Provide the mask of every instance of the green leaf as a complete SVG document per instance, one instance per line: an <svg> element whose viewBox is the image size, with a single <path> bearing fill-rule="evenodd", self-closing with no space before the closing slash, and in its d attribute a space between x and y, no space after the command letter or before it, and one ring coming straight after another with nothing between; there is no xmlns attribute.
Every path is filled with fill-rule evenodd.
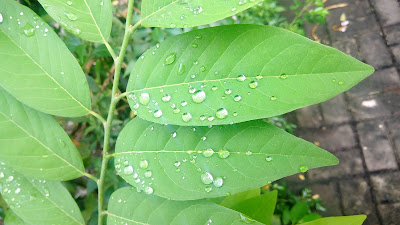
<svg viewBox="0 0 400 225"><path fill-rule="evenodd" d="M214 0L204 0L200 1L196 0L143 0L141 10L142 8L142 14L143 26L150 27L168 27L172 28L179 27L191 27L208 24L236 14L249 8L259 3L259 1L251 0L226 1Z"/></svg>
<svg viewBox="0 0 400 225"><path fill-rule="evenodd" d="M211 201L227 208L230 208L240 203L241 202L254 197L260 196L260 188L256 188L248 191L241 192L236 194L223 197L208 199Z"/></svg>
<svg viewBox="0 0 400 225"><path fill-rule="evenodd" d="M164 225L177 225L188 224L193 225L216 224L244 224L251 223L256 225L261 223L255 221L239 213L205 200L191 201L174 201L154 196L147 195L139 192L133 188L126 187L118 190L112 194L109 202L107 223L108 225L131 224Z"/></svg>
<svg viewBox="0 0 400 225"><path fill-rule="evenodd" d="M300 224L303 225L362 225L362 224L366 218L366 216L364 215L356 215L358 216L354 216L334 217L329 217L316 220L306 223Z"/></svg>
<svg viewBox="0 0 400 225"><path fill-rule="evenodd" d="M230 208L234 210L242 213L250 217L251 218L263 223L263 224L270 225L275 208L277 200L277 196L278 192L276 190L256 197L251 198L241 202L238 204Z"/></svg>
<svg viewBox="0 0 400 225"><path fill-rule="evenodd" d="M296 34L279 28L257 25L229 25L198 30L182 34L171 38L152 49L144 53L135 66L131 74L127 90L131 108L142 118L154 122L189 126L194 125L202 126L234 123L279 115L301 107L322 102L347 90L372 73L373 68L335 49L317 43Z"/></svg>
<svg viewBox="0 0 400 225"><path fill-rule="evenodd" d="M304 201L300 201L296 203L290 211L290 214L291 220L293 224L297 224L304 216L308 214L310 210L308 204Z"/></svg>
<svg viewBox="0 0 400 225"><path fill-rule="evenodd" d="M119 175L129 183L148 193L153 193L159 196L176 200L189 200L224 196L260 187L270 182L299 172L300 168L313 168L330 165L339 163L336 157L312 144L297 138L273 126L262 121L253 121L231 125L207 127L189 127L167 126L138 119L133 119L121 132L117 141L115 157L115 166Z"/></svg>
<svg viewBox="0 0 400 225"><path fill-rule="evenodd" d="M39 1L51 17L69 31L83 39L93 42L106 43L110 35L112 23L112 6L110 0L65 0L61 1L57 0L39 0Z"/></svg>
<svg viewBox="0 0 400 225"><path fill-rule="evenodd" d="M83 175L84 171L83 163L79 153L70 139L54 118L49 115L41 113L22 104L0 87L0 146L4 146L0 152L0 159L10 167L24 175L42 179L57 180L57 181L74 179Z"/></svg>
<svg viewBox="0 0 400 225"><path fill-rule="evenodd" d="M2 87L23 103L37 110L54 115L70 117L81 116L86 114L90 111L91 103L89 88L82 70L76 60L56 34L50 27L28 8L19 4L13 0L0 0L0 13L3 19L0 25L0 87Z"/></svg>
<svg viewBox="0 0 400 225"><path fill-rule="evenodd" d="M84 224L83 220L78 207L69 193L61 183L27 178L20 174L5 167L3 162L0 171L0 181L1 187L0 191L4 199L17 216L29 224L43 225L62 224L69 225Z"/></svg>
<svg viewBox="0 0 400 225"><path fill-rule="evenodd" d="M29 225L29 223L27 223L24 221L19 217L11 210L8 210L6 214L6 216L4 222L5 225Z"/></svg>

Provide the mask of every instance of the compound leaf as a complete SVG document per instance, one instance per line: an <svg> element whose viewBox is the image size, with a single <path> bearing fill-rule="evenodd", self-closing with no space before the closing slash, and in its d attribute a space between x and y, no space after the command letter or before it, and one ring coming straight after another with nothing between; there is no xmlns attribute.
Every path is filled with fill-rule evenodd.
<svg viewBox="0 0 400 225"><path fill-rule="evenodd" d="M220 197L256 188L278 179L312 168L338 164L336 157L312 144L291 135L276 127L262 121L253 121L231 125L207 127L189 127L167 126L142 120L137 118L127 124L120 134L116 145L115 166L119 175L129 183L149 194L154 192L158 196L175 200L192 200L196 199Z"/></svg>

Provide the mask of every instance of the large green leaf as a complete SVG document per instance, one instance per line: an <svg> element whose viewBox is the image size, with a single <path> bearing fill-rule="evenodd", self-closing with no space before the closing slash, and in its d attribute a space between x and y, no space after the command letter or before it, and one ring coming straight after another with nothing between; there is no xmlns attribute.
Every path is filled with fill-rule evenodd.
<svg viewBox="0 0 400 225"><path fill-rule="evenodd" d="M19 217L11 210L8 210L6 214L6 216L4 222L5 225L30 225L30 224L24 221Z"/></svg>
<svg viewBox="0 0 400 225"><path fill-rule="evenodd" d="M0 13L2 20L0 24L0 85L19 100L25 104L33 108L43 112L55 115L72 117L85 115L89 112L91 105L89 90L87 82L82 70L74 57L57 35L50 27L28 8L19 4L13 0L0 0Z"/></svg>
<svg viewBox="0 0 400 225"><path fill-rule="evenodd" d="M22 104L0 87L0 146L2 146L0 152L0 159L10 167L25 175L42 179L57 180L70 180L82 176L84 169L81 157L78 151L68 136L55 120L51 116L36 111Z"/></svg>
<svg viewBox="0 0 400 225"><path fill-rule="evenodd" d="M177 201L169 200L155 196L151 196L139 192L133 188L125 187L113 193L110 200L107 214L108 214L107 225L134 224L159 225L177 225L188 224L192 225L233 224L246 224L251 223L256 225L261 223L255 221L238 212L228 209L211 202L205 200L191 201Z"/></svg>
<svg viewBox="0 0 400 225"><path fill-rule="evenodd" d="M358 216L353 216L335 217L331 217L323 218L306 223L300 224L303 225L362 225L367 216L363 215L356 215Z"/></svg>
<svg viewBox="0 0 400 225"><path fill-rule="evenodd" d="M159 196L176 200L188 200L218 197L236 193L262 186L272 181L312 168L338 164L336 157L312 144L288 134L282 130L262 121L253 121L231 125L207 127L189 127L167 126L138 119L129 122L119 136L116 146L115 166L119 175L129 183L148 193L153 193Z"/></svg>
<svg viewBox="0 0 400 225"><path fill-rule="evenodd" d="M38 0L43 6L50 16L69 31L85 40L103 43L107 42L110 35L112 22L112 9L111 0L62 0L64 1L56 0Z"/></svg>
<svg viewBox="0 0 400 225"><path fill-rule="evenodd" d="M0 171L0 191L4 199L17 216L29 224L40 225L51 225L56 224L71 225L84 224L83 220L78 207L65 187L61 183L34 179L30 178L26 178L22 175L7 168L1 162Z"/></svg>
<svg viewBox="0 0 400 225"><path fill-rule="evenodd" d="M254 189L238 193L235 194L222 197L209 199L211 201L227 208L230 208L240 203L241 202L254 197L260 196L261 192L260 188L255 188L257 189Z"/></svg>
<svg viewBox="0 0 400 225"><path fill-rule="evenodd" d="M347 90L372 73L373 68L335 49L321 45L291 32L278 28L256 25L230 25L193 31L171 38L145 53L138 61L133 70L128 84L129 102L132 109L137 112L139 117L153 122L183 125L198 125L202 126L234 123L278 115L305 106L321 102Z"/></svg>
<svg viewBox="0 0 400 225"><path fill-rule="evenodd" d="M142 15L143 25L149 27L169 27L173 28L178 27L190 27L208 24L221 19L231 16L249 8L260 2L255 0L223 1L219 0L142 0Z"/></svg>

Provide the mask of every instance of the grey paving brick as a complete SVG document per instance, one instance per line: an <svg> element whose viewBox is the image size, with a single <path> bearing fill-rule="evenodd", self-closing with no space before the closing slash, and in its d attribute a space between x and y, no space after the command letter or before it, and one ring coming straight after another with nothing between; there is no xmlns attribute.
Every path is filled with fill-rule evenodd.
<svg viewBox="0 0 400 225"><path fill-rule="evenodd" d="M332 46L337 49L346 53L347 54L352 56L360 60L363 60L359 51L359 47L357 42L356 39L352 38L349 38L334 42Z"/></svg>
<svg viewBox="0 0 400 225"><path fill-rule="evenodd" d="M363 97L355 98L350 98L349 103L349 108L353 115L356 120L370 119L382 117L389 116L400 111L400 101L398 101L400 96L400 92L395 92L390 91L390 92L384 94L380 94ZM396 88L395 91L399 91Z"/></svg>
<svg viewBox="0 0 400 225"><path fill-rule="evenodd" d="M369 64L375 67L375 68L379 68L387 66L392 65L392 61L390 53L385 43L383 38L379 33L376 32L363 35L358 39L360 46L360 51L362 56L366 61Z"/></svg>
<svg viewBox="0 0 400 225"><path fill-rule="evenodd" d="M298 123L299 126L304 127L320 127L322 122L322 116L318 105L312 105L307 107L306 107L296 110L296 115Z"/></svg>
<svg viewBox="0 0 400 225"><path fill-rule="evenodd" d="M311 24L307 22L306 22L304 26L305 31L306 35L308 38L318 42L325 45L331 45L330 38L327 32L327 28L328 29L326 24L322 24L318 25L317 30L316 28L315 35L317 36L318 40L315 40L313 36L312 35L312 30L314 29L315 25L316 24Z"/></svg>
<svg viewBox="0 0 400 225"><path fill-rule="evenodd" d="M310 170L308 173L308 177L312 180L331 179L329 178L335 177L339 178L344 176L348 176L358 174L363 174L364 172L362 159L361 150L359 149L350 149L352 150L343 151L334 153L338 158L340 162L339 165L326 167Z"/></svg>
<svg viewBox="0 0 400 225"><path fill-rule="evenodd" d="M392 141L393 139L395 149L395 153L398 155L398 159L400 159L400 117L395 117L397 118L393 118L388 121L388 125L390 130Z"/></svg>
<svg viewBox="0 0 400 225"><path fill-rule="evenodd" d="M382 203L393 202L400 202L400 172L394 172L392 173L388 173L376 175L372 175L371 178L372 186L373 184L374 193L378 202Z"/></svg>
<svg viewBox="0 0 400 225"><path fill-rule="evenodd" d="M370 171L376 171L386 169L397 169L397 165L394 153L389 140L386 134L386 128L383 121L370 121L357 124L357 129L359 136L367 168Z"/></svg>
<svg viewBox="0 0 400 225"><path fill-rule="evenodd" d="M376 10L379 17L383 26L387 26L396 24L400 23L400 8L399 3L395 0L372 0L375 10Z"/></svg>
<svg viewBox="0 0 400 225"><path fill-rule="evenodd" d="M400 26L389 26L391 27L387 27L383 28L384 33L386 37L387 44L389 45L400 44Z"/></svg>
<svg viewBox="0 0 400 225"><path fill-rule="evenodd" d="M345 93L351 97L359 97L371 95L375 95L378 93L387 91L387 90L399 88L400 90L400 78L396 68L392 67L386 69L377 71L373 74L362 81L357 85Z"/></svg>
<svg viewBox="0 0 400 225"><path fill-rule="evenodd" d="M345 13L348 20L353 20L360 17L365 17L373 14L371 10L371 7L368 1L364 0L330 0L326 1L325 6L328 7L332 5L342 4L345 3L349 5L348 6L329 10L332 13L338 14Z"/></svg>
<svg viewBox="0 0 400 225"><path fill-rule="evenodd" d="M302 138L313 143L318 143L320 147L330 151L335 151L341 149L348 149L352 148L356 146L355 136L352 129L350 125L339 125L341 126L330 127L319 129L304 129L296 131L298 135Z"/></svg>
<svg viewBox="0 0 400 225"><path fill-rule="evenodd" d="M340 181L339 185L342 196L342 202L344 214L347 215L363 214L367 215L367 219L363 225L375 225L379 224L378 218L375 212L371 194L370 193L370 189L366 181L362 178L355 178L357 179L344 180Z"/></svg>
<svg viewBox="0 0 400 225"><path fill-rule="evenodd" d="M395 60L398 61L396 62L400 64L400 45L396 45L398 46L391 47L392 51L392 53L394 54Z"/></svg>
<svg viewBox="0 0 400 225"><path fill-rule="evenodd" d="M322 108L322 112L325 124L329 124L342 123L347 122L351 120L351 115L347 108L347 106L343 94L342 94L325 102L321 103Z"/></svg>
<svg viewBox="0 0 400 225"><path fill-rule="evenodd" d="M326 212L322 213L325 216L340 216L342 215L342 211L341 211L339 194L336 187L336 183L332 182L328 184L314 184L309 187L312 190L313 194L318 194L320 195L322 199L322 203L326 206L327 210Z"/></svg>
<svg viewBox="0 0 400 225"><path fill-rule="evenodd" d="M400 203L397 203L393 204L382 204L378 206L379 212L382 218L382 221L384 225L399 225L400 219Z"/></svg>

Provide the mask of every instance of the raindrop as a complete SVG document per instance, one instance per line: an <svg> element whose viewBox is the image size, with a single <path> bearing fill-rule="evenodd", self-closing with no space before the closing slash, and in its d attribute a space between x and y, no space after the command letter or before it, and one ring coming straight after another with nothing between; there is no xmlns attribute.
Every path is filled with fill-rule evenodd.
<svg viewBox="0 0 400 225"><path fill-rule="evenodd" d="M162 97L162 101L167 102L169 102L171 100L171 96L168 94Z"/></svg>
<svg viewBox="0 0 400 225"><path fill-rule="evenodd" d="M229 95L233 92L229 89L226 89L225 92L225 94Z"/></svg>
<svg viewBox="0 0 400 225"><path fill-rule="evenodd" d="M210 173L206 172L206 173L201 174L201 181L205 184L211 184L213 181L213 177Z"/></svg>
<svg viewBox="0 0 400 225"><path fill-rule="evenodd" d="M197 35L195 38L199 40L202 39L202 35Z"/></svg>
<svg viewBox="0 0 400 225"><path fill-rule="evenodd" d="M212 89L212 91L216 91L218 88L219 87L214 86L210 89Z"/></svg>
<svg viewBox="0 0 400 225"><path fill-rule="evenodd" d="M183 121L185 122L189 122L192 118L191 114L189 113L184 113L182 116Z"/></svg>
<svg viewBox="0 0 400 225"><path fill-rule="evenodd" d="M214 116L209 116L208 119L209 121L213 121L215 119Z"/></svg>
<svg viewBox="0 0 400 225"><path fill-rule="evenodd" d="M180 112L180 109L178 108L174 108L173 111L176 115L177 114Z"/></svg>
<svg viewBox="0 0 400 225"><path fill-rule="evenodd" d="M133 174L133 167L132 166L128 166L124 168L124 174L129 175Z"/></svg>
<svg viewBox="0 0 400 225"><path fill-rule="evenodd" d="M144 191L145 193L149 195L153 193L154 191L152 187L146 187Z"/></svg>
<svg viewBox="0 0 400 225"><path fill-rule="evenodd" d="M275 101L277 98L275 96L271 96L270 100L271 99L273 101Z"/></svg>
<svg viewBox="0 0 400 225"><path fill-rule="evenodd" d="M343 81L339 81L338 84L340 85L344 85L344 82Z"/></svg>
<svg viewBox="0 0 400 225"><path fill-rule="evenodd" d="M240 221L244 222L248 224L255 223L256 221L252 219L247 217L241 213L239 214L240 216Z"/></svg>
<svg viewBox="0 0 400 225"><path fill-rule="evenodd" d="M9 176L6 180L6 183L11 183L14 179L14 177L13 176Z"/></svg>
<svg viewBox="0 0 400 225"><path fill-rule="evenodd" d="M156 110L154 113L154 117L158 118L162 116L162 111L160 110Z"/></svg>
<svg viewBox="0 0 400 225"><path fill-rule="evenodd" d="M23 33L24 31L25 36L30 37L34 35L35 33L35 29L31 24L27 23L24 27Z"/></svg>
<svg viewBox="0 0 400 225"><path fill-rule="evenodd" d="M267 162L271 162L273 160L271 156L267 156L266 159Z"/></svg>
<svg viewBox="0 0 400 225"><path fill-rule="evenodd" d="M304 165L300 165L299 167L299 171L303 173L307 172L308 171L308 167Z"/></svg>
<svg viewBox="0 0 400 225"><path fill-rule="evenodd" d="M228 112L225 108L221 108L217 110L216 114L217 118L222 119L226 118L228 116Z"/></svg>
<svg viewBox="0 0 400 225"><path fill-rule="evenodd" d="M180 161L176 161L174 164L175 167L179 167L181 164L181 162Z"/></svg>
<svg viewBox="0 0 400 225"><path fill-rule="evenodd" d="M221 159L223 159L227 158L230 154L230 152L228 150L222 149L218 151L218 154Z"/></svg>
<svg viewBox="0 0 400 225"><path fill-rule="evenodd" d="M198 44L194 43L192 45L193 48L197 48L198 46Z"/></svg>
<svg viewBox="0 0 400 225"><path fill-rule="evenodd" d="M245 81L246 78L245 75L241 74L243 75L239 75L237 78L237 80L242 82Z"/></svg>
<svg viewBox="0 0 400 225"><path fill-rule="evenodd" d="M170 134L172 135L171 136L174 138L178 135L176 134L178 133L174 132Z"/></svg>
<svg viewBox="0 0 400 225"><path fill-rule="evenodd" d="M248 156L252 155L253 153L251 151L247 151L245 154Z"/></svg>
<svg viewBox="0 0 400 225"><path fill-rule="evenodd" d="M80 35L81 34L81 30L77 28L75 29L74 30L73 28L72 33L76 35Z"/></svg>
<svg viewBox="0 0 400 225"><path fill-rule="evenodd" d="M253 89L254 89L258 86L258 82L257 81L253 81L249 83L249 87Z"/></svg>
<svg viewBox="0 0 400 225"><path fill-rule="evenodd" d="M239 114L236 112L234 112L233 115L235 117Z"/></svg>
<svg viewBox="0 0 400 225"><path fill-rule="evenodd" d="M257 80L261 80L263 77L261 75L257 75L256 78Z"/></svg>
<svg viewBox="0 0 400 225"><path fill-rule="evenodd" d="M64 13L64 15L66 15L69 20L74 21L78 19L78 18L75 14L71 13Z"/></svg>
<svg viewBox="0 0 400 225"><path fill-rule="evenodd" d="M185 69L186 69L184 64L182 63L180 63L178 67L178 73L177 71L178 75L182 75L185 71Z"/></svg>
<svg viewBox="0 0 400 225"><path fill-rule="evenodd" d="M148 166L148 161L146 160L142 160L142 162L141 160L139 164L140 168L146 169Z"/></svg>
<svg viewBox="0 0 400 225"><path fill-rule="evenodd" d="M201 73L202 72L206 71L206 67L205 66L201 66L200 69Z"/></svg>
<svg viewBox="0 0 400 225"><path fill-rule="evenodd" d="M285 74L281 74L280 77L281 79L285 79L289 76Z"/></svg>
<svg viewBox="0 0 400 225"><path fill-rule="evenodd" d="M148 178L150 178L152 176L152 172L150 171L146 171L145 173L145 177Z"/></svg>
<svg viewBox="0 0 400 225"><path fill-rule="evenodd" d="M203 10L201 6L197 6L199 7L194 8L193 12L195 15L200 14Z"/></svg>
<svg viewBox="0 0 400 225"><path fill-rule="evenodd" d="M210 187L206 187L205 189L205 193L206 192L208 193L212 191L212 188Z"/></svg>
<svg viewBox="0 0 400 225"><path fill-rule="evenodd" d="M176 26L176 24L171 24L170 26L171 28L175 28Z"/></svg>
<svg viewBox="0 0 400 225"><path fill-rule="evenodd" d="M72 1L67 1L67 5L71 6L73 4Z"/></svg>
<svg viewBox="0 0 400 225"><path fill-rule="evenodd" d="M22 189L18 188L15 190L15 194L19 194L21 190Z"/></svg>
<svg viewBox="0 0 400 225"><path fill-rule="evenodd" d="M203 141L204 141L208 138L204 136L200 139Z"/></svg>
<svg viewBox="0 0 400 225"><path fill-rule="evenodd" d="M149 94L147 93L142 93L139 97L139 102L144 105L147 105L149 103L150 99Z"/></svg>
<svg viewBox="0 0 400 225"><path fill-rule="evenodd" d="M233 7L232 10L232 12L236 11L236 7Z"/></svg>
<svg viewBox="0 0 400 225"><path fill-rule="evenodd" d="M206 117L205 115L201 115L200 118L201 121L203 121L207 118Z"/></svg>
<svg viewBox="0 0 400 225"><path fill-rule="evenodd" d="M182 105L183 107L187 105L187 102L186 101L182 101L181 103L181 107Z"/></svg>
<svg viewBox="0 0 400 225"><path fill-rule="evenodd" d="M176 57L176 53L172 53L168 55L165 60L165 64L169 65L173 63L175 61Z"/></svg>
<svg viewBox="0 0 400 225"><path fill-rule="evenodd" d="M195 92L193 96L192 94L192 98L195 103L199 103L203 102L206 96L205 92L203 90L199 90Z"/></svg>
<svg viewBox="0 0 400 225"><path fill-rule="evenodd" d="M137 102L133 107L134 109L138 109L139 108L139 104Z"/></svg>
<svg viewBox="0 0 400 225"><path fill-rule="evenodd" d="M213 182L213 184L217 187L221 187L223 184L223 178L221 177L217 177Z"/></svg>
<svg viewBox="0 0 400 225"><path fill-rule="evenodd" d="M234 98L234 102L235 101L237 102L241 100L241 96L240 95L236 95Z"/></svg>
<svg viewBox="0 0 400 225"><path fill-rule="evenodd" d="M0 14L0 23L4 22L3 21L3 17L1 13Z"/></svg>
<svg viewBox="0 0 400 225"><path fill-rule="evenodd" d="M214 153L213 149L209 148L210 149L204 150L202 154L203 154L203 156L208 158L212 156Z"/></svg>

